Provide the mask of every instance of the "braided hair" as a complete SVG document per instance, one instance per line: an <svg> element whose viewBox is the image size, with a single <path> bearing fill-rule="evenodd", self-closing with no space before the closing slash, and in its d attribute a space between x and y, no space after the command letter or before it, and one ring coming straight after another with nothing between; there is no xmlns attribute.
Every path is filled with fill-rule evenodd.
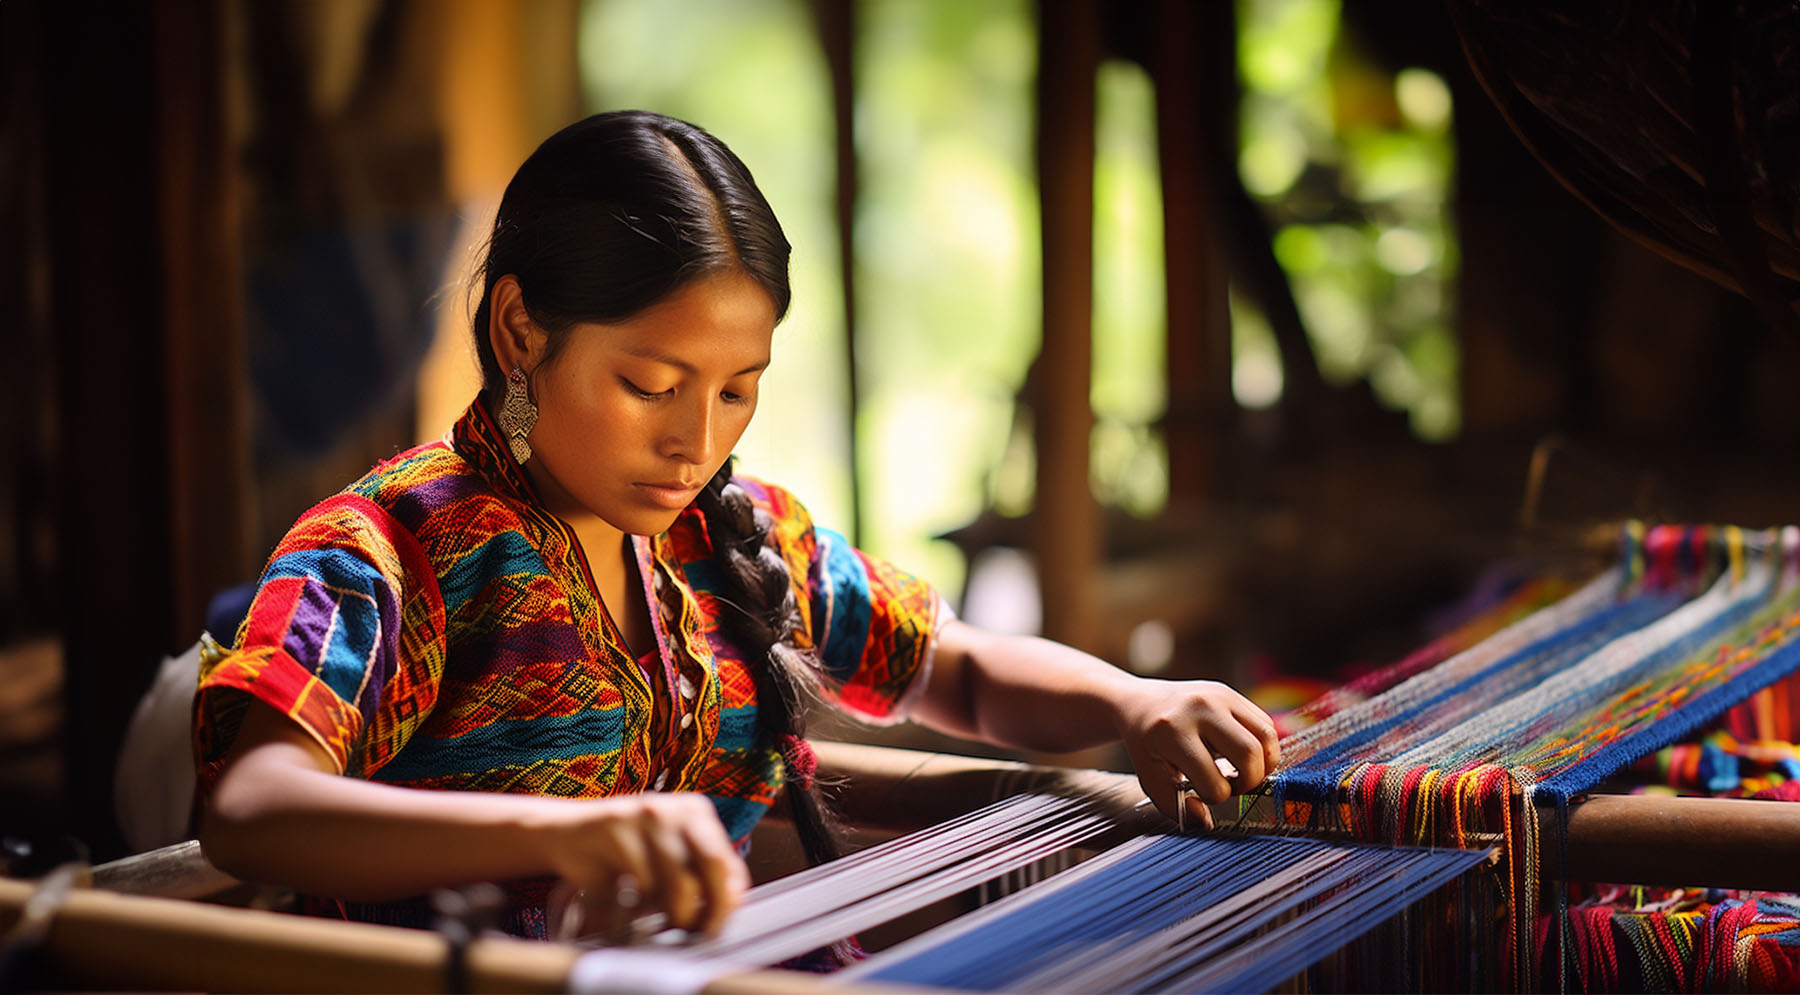
<svg viewBox="0 0 1800 995"><path fill-rule="evenodd" d="M552 135L522 164L504 192L476 279L482 292L472 323L482 370L484 402L494 411L506 382L486 334L494 285L503 275L515 276L527 315L548 336L544 362L553 361L575 324L624 322L696 280L736 269L752 277L769 295L779 322L791 301L788 274L789 242L745 164L718 139L690 123L644 111L616 111L585 118ZM771 523L732 478L729 458L697 498L727 590L719 592L725 630L741 647L756 684L761 737L776 747L787 769L786 795L804 850L814 864L839 854L828 809L816 789L812 751L804 741L805 710L816 671L792 643L800 619L784 560L764 542Z"/></svg>
<svg viewBox="0 0 1800 995"><path fill-rule="evenodd" d="M760 730L780 751L788 773L784 791L804 851L812 864L827 862L840 854L833 818L816 785L816 760L805 738L805 707L816 685L811 661L792 645L792 636L801 623L787 564L766 539L772 521L732 477L732 460L728 459L696 499L706 523L715 562L735 595L728 601L722 600L724 628L749 655L756 687Z"/></svg>

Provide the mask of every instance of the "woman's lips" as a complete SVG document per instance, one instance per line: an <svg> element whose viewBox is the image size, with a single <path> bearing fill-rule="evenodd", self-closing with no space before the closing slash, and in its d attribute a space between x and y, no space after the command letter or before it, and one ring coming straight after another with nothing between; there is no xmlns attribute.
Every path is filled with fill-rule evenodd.
<svg viewBox="0 0 1800 995"><path fill-rule="evenodd" d="M682 509L692 502L699 489L699 485L685 485L678 482L668 482L648 483L640 482L635 485L654 504L673 510Z"/></svg>

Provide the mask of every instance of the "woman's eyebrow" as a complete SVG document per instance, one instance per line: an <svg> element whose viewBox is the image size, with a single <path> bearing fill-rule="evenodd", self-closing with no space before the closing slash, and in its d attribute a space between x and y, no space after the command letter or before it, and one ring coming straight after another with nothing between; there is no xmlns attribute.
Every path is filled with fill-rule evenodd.
<svg viewBox="0 0 1800 995"><path fill-rule="evenodd" d="M629 356L675 367L687 373L697 373L697 367L687 361L652 348L636 348L623 350ZM739 376L764 370L770 363L770 358L765 358L737 372L732 376Z"/></svg>

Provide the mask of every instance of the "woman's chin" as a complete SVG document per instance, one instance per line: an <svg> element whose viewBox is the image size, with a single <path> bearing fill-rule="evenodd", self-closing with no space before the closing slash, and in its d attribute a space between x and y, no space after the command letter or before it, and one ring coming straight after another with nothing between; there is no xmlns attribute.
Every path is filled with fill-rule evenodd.
<svg viewBox="0 0 1800 995"><path fill-rule="evenodd" d="M649 536L656 535L668 530L679 516L682 511L663 508L632 508L608 519L610 523L626 534Z"/></svg>

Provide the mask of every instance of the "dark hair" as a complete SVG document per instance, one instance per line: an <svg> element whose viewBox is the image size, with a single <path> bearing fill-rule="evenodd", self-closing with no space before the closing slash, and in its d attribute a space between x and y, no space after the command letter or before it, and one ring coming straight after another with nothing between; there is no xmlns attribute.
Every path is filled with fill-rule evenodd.
<svg viewBox="0 0 1800 995"><path fill-rule="evenodd" d="M769 293L778 322L789 305L788 260L791 246L746 166L720 141L695 125L646 111L620 111L591 116L552 135L523 163L505 190L478 276L482 293L473 321L486 398L491 407L506 383L488 336L491 294L498 278L515 276L527 315L549 338L544 363L554 359L575 323L625 321L697 279L739 267ZM743 651L756 683L760 732L784 758L788 802L805 851L816 864L841 852L812 776L810 751L804 746L805 708L817 670L791 645L799 617L786 563L766 542L769 520L732 479L729 458L698 497L717 565L731 589L719 592L723 627Z"/></svg>
<svg viewBox="0 0 1800 995"><path fill-rule="evenodd" d="M572 324L580 322L612 323L628 319L696 279L739 267L768 292L779 322L791 301L787 270L790 247L773 212L741 160L708 132L685 122L642 110L597 114L564 128L543 142L519 168L503 194L478 277L482 293L472 322L486 393L502 390L506 371L500 369L488 338L490 302L495 283L506 274L516 278L527 315L549 336L549 357L554 357Z"/></svg>

